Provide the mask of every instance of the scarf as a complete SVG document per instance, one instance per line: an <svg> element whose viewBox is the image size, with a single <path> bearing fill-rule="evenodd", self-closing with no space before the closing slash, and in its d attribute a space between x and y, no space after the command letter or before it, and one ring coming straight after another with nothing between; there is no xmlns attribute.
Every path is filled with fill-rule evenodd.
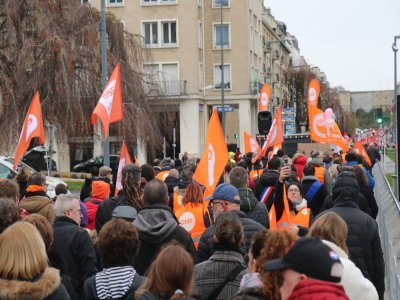
<svg viewBox="0 0 400 300"><path fill-rule="evenodd" d="M26 192L45 192L45 187L38 185L29 185L26 190Z"/></svg>

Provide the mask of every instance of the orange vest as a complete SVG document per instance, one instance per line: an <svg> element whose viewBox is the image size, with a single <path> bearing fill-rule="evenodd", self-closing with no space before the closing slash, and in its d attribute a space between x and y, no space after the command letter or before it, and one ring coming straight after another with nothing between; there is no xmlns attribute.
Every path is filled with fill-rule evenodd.
<svg viewBox="0 0 400 300"><path fill-rule="evenodd" d="M260 169L258 170L251 170L249 174L249 179L254 181L255 178L253 177L258 176L258 180L260 177L260 170L262 174L262 171L264 170Z"/></svg>
<svg viewBox="0 0 400 300"><path fill-rule="evenodd" d="M183 195L182 195L179 193L174 191L173 198L173 212L175 213L181 208L182 208L183 204L182 206L182 201Z"/></svg>
<svg viewBox="0 0 400 300"><path fill-rule="evenodd" d="M168 169L167 171L162 171L157 174L156 178L159 180L164 181L169 174L169 173Z"/></svg>
<svg viewBox="0 0 400 300"><path fill-rule="evenodd" d="M204 215L208 212L206 207L203 206L206 204L188 203L186 205L181 207L175 214L175 215L179 222L181 226L185 229L190 233L195 246L197 249L201 236L206 229L204 222Z"/></svg>
<svg viewBox="0 0 400 300"><path fill-rule="evenodd" d="M325 168L322 166L314 166L315 170L315 175L320 182L324 184L324 176Z"/></svg>

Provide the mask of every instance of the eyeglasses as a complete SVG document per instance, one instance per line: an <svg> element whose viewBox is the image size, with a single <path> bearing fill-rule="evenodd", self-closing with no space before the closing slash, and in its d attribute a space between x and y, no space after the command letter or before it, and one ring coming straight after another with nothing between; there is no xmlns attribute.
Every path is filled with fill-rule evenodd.
<svg viewBox="0 0 400 300"><path fill-rule="evenodd" d="M288 192L291 193L295 193L300 192L300 190L296 188L291 188L293 189L289 189Z"/></svg>
<svg viewBox="0 0 400 300"><path fill-rule="evenodd" d="M212 201L211 204L213 206L215 206L219 204L222 205L224 205L224 202L220 201Z"/></svg>

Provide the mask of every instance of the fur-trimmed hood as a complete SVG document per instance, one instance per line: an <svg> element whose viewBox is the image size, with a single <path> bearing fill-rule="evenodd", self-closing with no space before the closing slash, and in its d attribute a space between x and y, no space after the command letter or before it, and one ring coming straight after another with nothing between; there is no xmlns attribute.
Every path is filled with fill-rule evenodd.
<svg viewBox="0 0 400 300"><path fill-rule="evenodd" d="M61 281L60 275L58 270L54 268L48 267L42 275L37 279L33 281L28 281L10 280L0 279L0 299L17 300L24 300L33 299L38 300L44 299L48 297L55 292L60 285Z"/></svg>

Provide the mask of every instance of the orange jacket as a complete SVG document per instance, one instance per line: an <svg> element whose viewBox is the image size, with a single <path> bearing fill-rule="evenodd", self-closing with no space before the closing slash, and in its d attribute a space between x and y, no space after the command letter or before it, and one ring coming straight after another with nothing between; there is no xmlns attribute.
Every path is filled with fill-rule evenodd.
<svg viewBox="0 0 400 300"><path fill-rule="evenodd" d="M315 168L315 175L320 182L324 184L325 182L324 174L325 170L326 169L322 166L314 166Z"/></svg>
<svg viewBox="0 0 400 300"><path fill-rule="evenodd" d="M164 181L167 176L168 178L169 172L169 170L165 171L163 171L159 172L156 176L156 178L162 181Z"/></svg>
<svg viewBox="0 0 400 300"><path fill-rule="evenodd" d="M184 195L179 193L175 191L174 190L173 197L173 212L176 213L179 209L183 207L182 200L183 196Z"/></svg>

